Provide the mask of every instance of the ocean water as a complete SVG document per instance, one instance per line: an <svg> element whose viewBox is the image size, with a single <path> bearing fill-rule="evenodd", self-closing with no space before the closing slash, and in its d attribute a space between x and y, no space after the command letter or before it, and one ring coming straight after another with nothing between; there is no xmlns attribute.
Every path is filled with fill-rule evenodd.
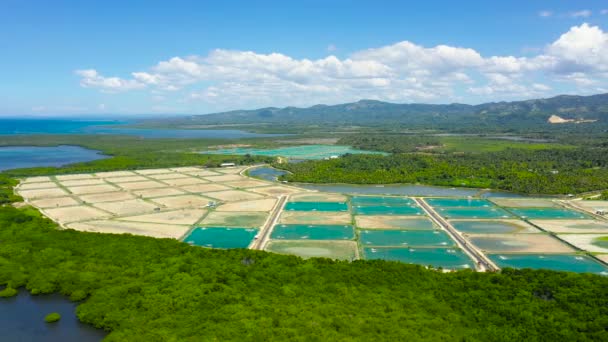
<svg viewBox="0 0 608 342"><path fill-rule="evenodd" d="M11 169L49 166L56 167L74 163L90 161L107 158L109 158L98 151L75 146L62 145L62 146L47 147L25 146L14 146L0 147L0 171Z"/></svg>
<svg viewBox="0 0 608 342"><path fill-rule="evenodd" d="M64 119L0 119L0 135L56 134L66 134L127 135L136 136L144 138L165 138L188 139L200 138L213 139L234 139L264 137L283 136L285 134L261 134L232 129L228 130L224 129L216 130L212 129L206 130L157 129L142 129L125 127L126 124L133 124L137 121L117 120L86 120Z"/></svg>

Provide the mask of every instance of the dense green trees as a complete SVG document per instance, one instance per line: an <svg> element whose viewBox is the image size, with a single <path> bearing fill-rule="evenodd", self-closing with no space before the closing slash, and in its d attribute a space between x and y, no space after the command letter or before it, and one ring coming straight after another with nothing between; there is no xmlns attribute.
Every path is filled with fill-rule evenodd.
<svg viewBox="0 0 608 342"><path fill-rule="evenodd" d="M532 194L568 194L608 188L608 149L596 148L529 150L510 148L499 152L450 154L398 154L389 156L365 155L348 155L340 159L325 161L312 161L294 164L277 164L276 167L288 170L293 173L282 177L290 181L320 183L388 184L393 183L420 183L437 185L493 188Z"/></svg>
<svg viewBox="0 0 608 342"><path fill-rule="evenodd" d="M252 250L213 250L194 247L175 240L58 230L55 224L28 211L6 206L0 208L0 286L6 285L11 288L25 287L34 294L58 292L82 302L76 310L81 321L112 332L107 339L113 341L286 340L352 340L541 341L608 340L608 277L560 272L523 270L504 270L500 273L486 274L467 271L446 274L396 262L372 261L341 262L324 259L307 260Z"/></svg>

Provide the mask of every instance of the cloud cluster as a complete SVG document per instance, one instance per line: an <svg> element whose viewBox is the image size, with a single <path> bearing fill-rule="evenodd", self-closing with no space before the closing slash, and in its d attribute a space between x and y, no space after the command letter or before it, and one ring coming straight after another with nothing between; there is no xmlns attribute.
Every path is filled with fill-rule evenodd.
<svg viewBox="0 0 608 342"><path fill-rule="evenodd" d="M77 71L83 87L98 88L106 92L128 91L138 89L150 89L159 97L180 97L187 101L202 101L220 108L274 105L303 105L352 101L364 98L403 102L451 102L466 97L478 98L539 96L549 93L556 82L580 87L605 85L608 78L608 34L598 27L584 24L573 27L532 57L503 56L483 56L474 49L444 45L425 47L406 41L386 46L358 51L343 59L332 56L314 60L293 58L280 53L260 54L250 51L215 50L204 56L175 57L161 62L145 71L133 72L129 78L106 77L91 69Z"/></svg>

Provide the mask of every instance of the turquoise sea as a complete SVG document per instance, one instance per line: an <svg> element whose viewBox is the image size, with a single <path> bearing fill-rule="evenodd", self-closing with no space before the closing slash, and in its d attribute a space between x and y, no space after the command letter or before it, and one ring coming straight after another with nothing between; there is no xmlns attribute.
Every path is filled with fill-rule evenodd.
<svg viewBox="0 0 608 342"><path fill-rule="evenodd" d="M56 134L69 134L126 135L137 136L145 138L173 138L192 139L196 138L219 139L234 139L264 137L285 136L281 134L262 134L247 132L239 130L217 130L213 129L205 130L158 129L149 129L131 128L126 125L138 123L134 120L87 120L65 119L0 119L0 135Z"/></svg>

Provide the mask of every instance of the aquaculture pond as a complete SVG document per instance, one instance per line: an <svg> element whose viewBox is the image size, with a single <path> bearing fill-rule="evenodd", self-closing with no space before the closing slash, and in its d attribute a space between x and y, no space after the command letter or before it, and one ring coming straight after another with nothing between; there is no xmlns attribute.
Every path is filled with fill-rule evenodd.
<svg viewBox="0 0 608 342"><path fill-rule="evenodd" d="M236 148L226 149L209 150L200 152L206 154L239 155L254 155L278 157L282 157L299 160L315 160L348 154L378 154L387 155L387 153L372 151L361 150L355 149L349 146L335 145L303 145L301 146L292 146L273 149Z"/></svg>
<svg viewBox="0 0 608 342"><path fill-rule="evenodd" d="M445 269L474 269L474 264L466 254L461 249L445 248L394 248L368 247L364 249L364 254L366 259L379 259L396 261L424 265L430 265L437 268L441 267Z"/></svg>
<svg viewBox="0 0 608 342"><path fill-rule="evenodd" d="M354 206L353 209L354 213L358 215L423 215L424 213L422 209L418 207L412 206L377 206Z"/></svg>
<svg viewBox="0 0 608 342"><path fill-rule="evenodd" d="M385 197L363 196L353 196L350 203L354 206L413 206L416 204L412 199L403 197Z"/></svg>
<svg viewBox="0 0 608 342"><path fill-rule="evenodd" d="M435 210L444 217L456 219L460 218L465 219L467 218L484 219L511 218L513 216L506 211L500 208L496 207L493 208L489 207L440 207Z"/></svg>
<svg viewBox="0 0 608 342"><path fill-rule="evenodd" d="M508 208L511 212L523 218L530 219L590 219L591 217L585 214L572 210L565 209L559 208Z"/></svg>
<svg viewBox="0 0 608 342"><path fill-rule="evenodd" d="M310 239L308 240L343 240L354 239L354 228L349 225L313 225L281 224L275 226L271 236L272 239L291 240Z"/></svg>
<svg viewBox="0 0 608 342"><path fill-rule="evenodd" d="M258 232L258 229L246 228L209 227L200 227L194 229L183 241L187 243L198 246L213 248L221 248L225 249L232 248L247 248Z"/></svg>
<svg viewBox="0 0 608 342"><path fill-rule="evenodd" d="M525 225L522 221L512 220L514 221L496 221L478 220L466 221L451 221L452 226L461 232L473 234L484 234L493 233L497 234L514 233L534 232L539 233L539 230L530 226Z"/></svg>
<svg viewBox="0 0 608 342"><path fill-rule="evenodd" d="M437 247L456 246L453 241L445 232L437 230L432 231L428 230L417 231L415 230L377 230L360 230L360 240L363 245L369 246L418 247Z"/></svg>
<svg viewBox="0 0 608 342"><path fill-rule="evenodd" d="M109 156L104 155L99 151L84 148L77 146L62 145L51 147L25 146L12 146L0 147L0 171L4 170L21 168L44 167L57 167L74 163L91 161L101 159L109 158Z"/></svg>
<svg viewBox="0 0 608 342"><path fill-rule="evenodd" d="M426 198L425 201L430 205L434 207L469 207L474 208L495 206L492 202L484 199L462 198Z"/></svg>
<svg viewBox="0 0 608 342"><path fill-rule="evenodd" d="M341 202L287 202L284 209L288 211L348 211L348 207L347 203Z"/></svg>
<svg viewBox="0 0 608 342"><path fill-rule="evenodd" d="M78 321L75 312L77 303L70 301L65 297L56 294L48 295L32 296L26 291L20 291L17 296L9 298L0 298L0 341L30 341L53 342L89 342L100 341L108 334L104 331L85 324ZM55 311L61 315L61 319L54 323L45 323L44 316Z"/></svg>
<svg viewBox="0 0 608 342"><path fill-rule="evenodd" d="M553 255L549 254L488 254L489 258L501 268L521 268L544 269L563 271L577 272L584 273L582 272L594 273L604 275L608 275L608 268L588 256L564 254L557 254Z"/></svg>

